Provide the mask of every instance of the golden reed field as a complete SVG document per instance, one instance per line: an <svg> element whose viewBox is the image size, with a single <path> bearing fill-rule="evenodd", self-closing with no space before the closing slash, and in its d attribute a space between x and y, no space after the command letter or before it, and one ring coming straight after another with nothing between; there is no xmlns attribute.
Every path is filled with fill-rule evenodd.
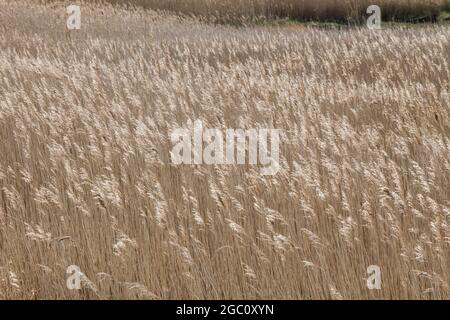
<svg viewBox="0 0 450 320"><path fill-rule="evenodd" d="M364 24L340 29L323 29L301 24L293 26L210 24L203 19L168 12L81 2L81 30L67 30L67 2L0 1L0 299L450 299L450 25L387 26L380 30L369 30ZM258 165L176 165L171 160L171 131L200 119L207 128L280 128L279 171L274 175L261 175ZM373 290L367 287L368 267L375 265L381 269L381 288ZM81 289L73 290L68 285L68 266L79 266ZM161 7L145 0L148 8L184 11L171 1ZM234 8L258 8L263 1L241 0ZM190 9L208 12L199 0ZM328 0L317 3L335 5L341 2Z"/></svg>

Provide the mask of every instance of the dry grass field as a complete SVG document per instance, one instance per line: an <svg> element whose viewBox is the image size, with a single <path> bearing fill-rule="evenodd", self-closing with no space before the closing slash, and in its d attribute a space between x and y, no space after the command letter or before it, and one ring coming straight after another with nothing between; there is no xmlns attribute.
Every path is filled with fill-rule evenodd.
<svg viewBox="0 0 450 320"><path fill-rule="evenodd" d="M0 299L450 299L450 26L433 24L414 28L392 27L374 31L361 26L343 30L257 26L239 27L207 24L195 19L149 10L120 8L97 4L82 4L82 29L69 31L66 27L66 3L38 4L32 0L0 1ZM262 176L256 165L173 165L170 160L170 131L200 118L209 128L277 128L283 130L280 148L281 170L275 176ZM382 271L382 286L379 291L366 288L367 266L379 265ZM81 290L68 290L66 268L71 265L78 265L83 273Z"/></svg>

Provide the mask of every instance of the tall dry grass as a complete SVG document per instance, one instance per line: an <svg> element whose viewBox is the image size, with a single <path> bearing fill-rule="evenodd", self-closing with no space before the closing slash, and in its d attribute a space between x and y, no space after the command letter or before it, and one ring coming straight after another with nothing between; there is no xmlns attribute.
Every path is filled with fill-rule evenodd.
<svg viewBox="0 0 450 320"><path fill-rule="evenodd" d="M0 298L39 299L216 299L220 298L269 299L449 299L450 227L450 67L450 29L444 25L410 29L395 28L374 32L362 28L344 31L282 28L212 26L170 15L90 5L82 8L82 30L71 32L66 29L65 5L40 6L28 1L0 1ZM210 128L276 127L283 130L280 173L275 176L261 176L256 166L174 166L169 161L170 131L189 122L200 118ZM79 265L84 274L81 291L69 291L66 286L66 269L70 265ZM382 290L366 289L367 266L378 265L382 268Z"/></svg>

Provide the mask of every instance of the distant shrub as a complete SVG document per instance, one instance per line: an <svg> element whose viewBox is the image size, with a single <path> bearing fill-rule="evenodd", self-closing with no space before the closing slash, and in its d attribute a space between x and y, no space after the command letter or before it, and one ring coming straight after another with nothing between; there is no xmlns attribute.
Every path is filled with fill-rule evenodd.
<svg viewBox="0 0 450 320"><path fill-rule="evenodd" d="M361 22L366 15L366 10L369 5L376 4L381 7L384 20L408 21L412 22L425 20L432 21L436 20L442 10L450 8L450 0L380 0L376 1L370 0L283 0L162 0L130 0L126 1L118 0L105 0L108 2L118 4L129 4L154 9L166 10L189 14L201 15L221 21L234 21L242 19L283 17L301 20L317 20L351 22Z"/></svg>

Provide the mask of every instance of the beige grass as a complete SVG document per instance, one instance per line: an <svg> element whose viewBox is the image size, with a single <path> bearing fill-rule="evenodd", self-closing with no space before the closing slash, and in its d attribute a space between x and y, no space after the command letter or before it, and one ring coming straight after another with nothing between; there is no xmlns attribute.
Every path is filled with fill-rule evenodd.
<svg viewBox="0 0 450 320"><path fill-rule="evenodd" d="M450 107L449 84L450 28L441 26L406 29L328 31L312 29L242 28L211 26L173 16L139 11L83 6L82 31L68 32L64 5L39 6L28 2L0 0L0 298L41 299L216 299L220 298L271 299L279 298L296 299L449 299L450 227ZM258 168L247 166L173 166L169 159L169 131L189 120L201 119L212 128L276 127L283 130L280 174L272 177L260 176ZM82 291L71 291L66 288L66 269L70 265L79 265L85 274ZM382 290L369 291L366 286L367 266L379 265L383 271Z"/></svg>

